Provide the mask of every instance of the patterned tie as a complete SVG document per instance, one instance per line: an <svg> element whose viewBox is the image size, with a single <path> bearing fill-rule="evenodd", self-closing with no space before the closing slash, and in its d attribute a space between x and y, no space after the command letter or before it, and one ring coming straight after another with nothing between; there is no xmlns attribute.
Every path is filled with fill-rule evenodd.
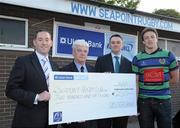
<svg viewBox="0 0 180 128"><path fill-rule="evenodd" d="M119 73L120 68L119 57L118 56L114 56L115 60L115 73Z"/></svg>
<svg viewBox="0 0 180 128"><path fill-rule="evenodd" d="M84 73L84 67L82 65L80 69L82 73L83 71Z"/></svg>
<svg viewBox="0 0 180 128"><path fill-rule="evenodd" d="M45 59L41 59L43 63L42 62L43 69L45 76L47 85L49 86L49 73L50 71L48 67L48 62L47 58L43 58Z"/></svg>

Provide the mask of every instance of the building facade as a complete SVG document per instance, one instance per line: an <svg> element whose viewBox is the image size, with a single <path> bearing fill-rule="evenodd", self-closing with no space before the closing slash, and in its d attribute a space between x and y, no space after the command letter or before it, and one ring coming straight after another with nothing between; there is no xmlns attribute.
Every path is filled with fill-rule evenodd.
<svg viewBox="0 0 180 128"><path fill-rule="evenodd" d="M42 29L48 30L53 36L56 41L58 36L56 29L58 28L58 24L78 29L89 30L100 33L121 33L128 36L132 37L136 37L133 46L135 46L134 52L142 51L143 47L141 42L140 35L141 30L145 27L153 27L157 29L159 33L159 46L165 49L171 50L176 56L179 61L180 59L180 37L180 20L161 16L157 16L152 14L142 12L118 7L104 4L92 1L74 0L75 1L63 0L38 0L35 2L29 1L17 0L14 3L13 0L2 0L0 3L0 128L6 128L10 127L13 116L16 103L5 96L5 90L10 71L15 61L18 56L22 56L30 53L34 51L32 43L33 36L37 30ZM171 86L172 91L173 115L179 110L180 106L180 88L179 83ZM51 54L54 60L58 63L59 67L61 67L72 61L71 55L61 56L62 54L56 54L56 49L53 49ZM90 57L88 62L93 65L96 61ZM127 51L130 49L127 47Z"/></svg>

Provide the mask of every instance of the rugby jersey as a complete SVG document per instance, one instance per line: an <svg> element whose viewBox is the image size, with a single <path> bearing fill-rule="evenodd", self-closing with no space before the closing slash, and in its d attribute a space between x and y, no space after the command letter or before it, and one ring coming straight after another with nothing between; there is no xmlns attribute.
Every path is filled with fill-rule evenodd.
<svg viewBox="0 0 180 128"><path fill-rule="evenodd" d="M162 49L158 48L156 51L150 54L146 53L145 51L141 52L136 56L133 59L132 64L132 68L133 72L139 75L139 92L138 96L141 98L149 98L168 99L171 97L170 89L169 84L170 76L169 72L178 68L178 66L174 55L169 51Z"/></svg>

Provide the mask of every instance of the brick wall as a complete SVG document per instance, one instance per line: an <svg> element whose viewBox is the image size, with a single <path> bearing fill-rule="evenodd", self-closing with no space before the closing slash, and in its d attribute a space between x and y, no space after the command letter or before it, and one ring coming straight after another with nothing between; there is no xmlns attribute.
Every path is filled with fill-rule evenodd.
<svg viewBox="0 0 180 128"><path fill-rule="evenodd" d="M7 99L4 92L5 90L6 82L8 78L8 74L10 69L7 69L10 67L6 66L7 62L7 57L3 55L1 55L0 60L0 114L1 112L0 117L0 125L1 123L4 127L8 127L7 126L11 120L13 115L13 111L10 110L13 109L14 109L14 105L12 101L8 100ZM10 61L13 62L13 59Z"/></svg>
<svg viewBox="0 0 180 128"><path fill-rule="evenodd" d="M180 112L180 80L177 84L173 85L171 85L172 99L172 106L173 110L172 115L174 116L179 110ZM179 65L180 67L180 63L179 61Z"/></svg>
<svg viewBox="0 0 180 128"><path fill-rule="evenodd" d="M16 103L17 102L11 101L13 100L7 99L7 97L5 95L5 89L6 85L9 75L11 69L17 56L24 54L25 53L21 53L19 54L15 52L12 52L12 53L8 51L0 51L0 56L1 54L0 59L0 114L1 112L0 117L0 127L2 128L6 128L10 127L11 121L13 116Z"/></svg>

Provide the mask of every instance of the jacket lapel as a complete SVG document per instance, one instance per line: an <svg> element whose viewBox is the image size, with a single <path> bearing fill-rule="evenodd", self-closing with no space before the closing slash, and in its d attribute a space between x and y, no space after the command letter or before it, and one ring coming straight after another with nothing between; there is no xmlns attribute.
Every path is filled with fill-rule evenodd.
<svg viewBox="0 0 180 128"><path fill-rule="evenodd" d="M72 71L75 72L79 72L74 62L74 60L71 64L72 68Z"/></svg>
<svg viewBox="0 0 180 128"><path fill-rule="evenodd" d="M124 69L123 65L124 67L124 61L125 63L123 55L121 55L121 59L120 63L121 61L120 66L120 73L122 73L122 69Z"/></svg>
<svg viewBox="0 0 180 128"><path fill-rule="evenodd" d="M49 58L50 64L53 72L54 71L58 71L58 69L57 65L53 62L51 58Z"/></svg>
<svg viewBox="0 0 180 128"><path fill-rule="evenodd" d="M87 63L86 65L87 71L89 72L93 72L93 70Z"/></svg>
<svg viewBox="0 0 180 128"><path fill-rule="evenodd" d="M43 70L39 61L36 54L34 53L36 52L32 53L31 59L32 61L32 63L34 67L37 71L38 74L39 72L39 76L45 81L46 81L45 78Z"/></svg>
<svg viewBox="0 0 180 128"><path fill-rule="evenodd" d="M107 60L108 65L106 66L109 66L111 72L114 73L114 69L113 62L112 58L111 53L108 55L108 62Z"/></svg>

